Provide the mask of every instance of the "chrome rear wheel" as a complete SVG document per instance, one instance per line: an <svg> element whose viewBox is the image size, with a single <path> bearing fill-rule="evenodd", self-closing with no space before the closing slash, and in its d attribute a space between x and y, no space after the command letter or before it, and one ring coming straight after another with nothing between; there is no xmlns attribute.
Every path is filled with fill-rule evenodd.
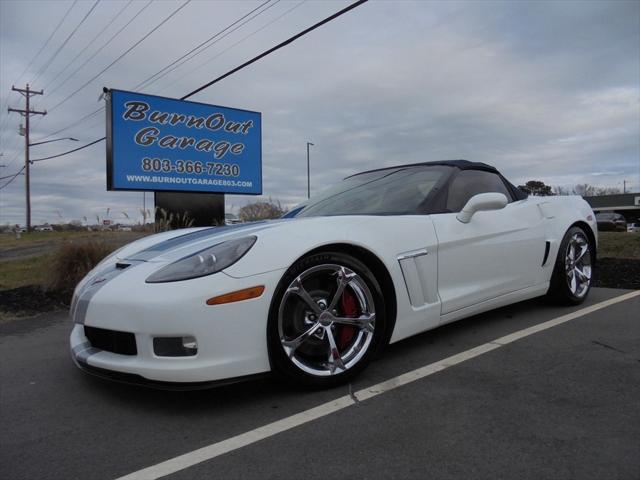
<svg viewBox="0 0 640 480"><path fill-rule="evenodd" d="M559 247L550 281L549 289L547 295L562 304L575 305L582 303L587 297L591 287L596 257L595 240L585 229L579 226L573 226L565 233Z"/></svg>
<svg viewBox="0 0 640 480"><path fill-rule="evenodd" d="M588 291L591 284L592 271L591 264L591 254L589 241L582 231L572 233L570 237L567 246L565 254L565 269L567 285L572 294L578 298L584 297Z"/></svg>

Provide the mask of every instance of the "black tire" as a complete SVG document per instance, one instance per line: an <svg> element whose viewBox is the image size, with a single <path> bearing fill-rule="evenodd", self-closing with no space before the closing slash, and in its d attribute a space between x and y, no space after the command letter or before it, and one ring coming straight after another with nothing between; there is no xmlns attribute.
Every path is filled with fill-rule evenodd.
<svg viewBox="0 0 640 480"><path fill-rule="evenodd" d="M565 234L559 248L554 267L547 296L558 303L566 305L577 305L583 303L587 297L592 283L592 261L595 257L595 247L587 234L582 228L576 226L569 229ZM576 251L576 245L586 245L587 251L582 253L579 260L575 262L580 252ZM574 262L570 260L572 244L574 249ZM574 280L570 278L572 272Z"/></svg>
<svg viewBox="0 0 640 480"><path fill-rule="evenodd" d="M304 257L289 268L278 284L271 303L267 329L267 341L271 369L277 377L289 383L308 388L329 388L349 381L363 370L380 349L385 341L386 322L384 297L380 285L370 270L359 260L346 254L335 252L324 252ZM351 319L366 323L364 327L339 323ZM299 284L313 301L313 306L309 307L309 297L303 297ZM345 284L343 292L338 294L337 290L344 278ZM346 313L345 307L351 308L352 316ZM304 336L300 343L295 342ZM335 304L337 308L328 309ZM319 310L313 310L317 304Z"/></svg>

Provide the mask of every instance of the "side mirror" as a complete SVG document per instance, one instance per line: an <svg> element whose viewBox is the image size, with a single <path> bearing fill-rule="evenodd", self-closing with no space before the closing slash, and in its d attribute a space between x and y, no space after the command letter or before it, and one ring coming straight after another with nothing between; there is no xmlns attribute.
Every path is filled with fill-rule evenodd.
<svg viewBox="0 0 640 480"><path fill-rule="evenodd" d="M507 198L504 194L495 192L496 193L484 193L475 195L471 197L463 208L456 217L461 223L469 223L473 215L478 211L496 210L504 208L508 202Z"/></svg>

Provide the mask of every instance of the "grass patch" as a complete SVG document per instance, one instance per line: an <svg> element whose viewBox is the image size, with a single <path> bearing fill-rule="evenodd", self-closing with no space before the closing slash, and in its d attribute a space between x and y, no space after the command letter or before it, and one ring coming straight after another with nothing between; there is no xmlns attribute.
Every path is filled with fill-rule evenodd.
<svg viewBox="0 0 640 480"><path fill-rule="evenodd" d="M28 286L34 286L68 292L105 255L119 246L117 242L107 245L101 242L105 239L105 232L42 232L29 235L20 240L11 240L10 236L1 235L0 245L7 246L14 241L19 244L24 241L31 242L50 241L55 237L59 240L75 238L84 238L87 242L71 243L63 243L55 252L0 261L0 288L5 290ZM640 259L640 233L612 232L599 232L599 243L598 256L602 258Z"/></svg>
<svg viewBox="0 0 640 480"><path fill-rule="evenodd" d="M47 254L34 257L23 258L12 260L7 260L0 262L0 289L11 289L29 285L42 286L47 284L52 261L52 254Z"/></svg>
<svg viewBox="0 0 640 480"><path fill-rule="evenodd" d="M60 247L53 256L51 266L49 270L49 281L47 287L50 290L69 297L72 294L75 287L86 275L92 269L104 258L115 249L114 248L102 242L91 241L79 244L66 244Z"/></svg>
<svg viewBox="0 0 640 480"><path fill-rule="evenodd" d="M617 258L631 258L640 259L640 233L616 232L599 232L598 237L599 237L598 254L599 257Z"/></svg>
<svg viewBox="0 0 640 480"><path fill-rule="evenodd" d="M40 255L0 261L0 288L5 290L28 286L33 286L66 294L72 292L78 282L103 258L116 248L101 242L91 241L77 244L63 244L55 252Z"/></svg>
<svg viewBox="0 0 640 480"><path fill-rule="evenodd" d="M0 248L9 248L18 247L30 244L46 244L50 242L57 242L74 239L88 239L92 238L97 239L116 232L110 232L104 231L100 232L80 231L56 231L52 232L40 232L22 233L21 238L17 239L15 234L9 233L0 234Z"/></svg>

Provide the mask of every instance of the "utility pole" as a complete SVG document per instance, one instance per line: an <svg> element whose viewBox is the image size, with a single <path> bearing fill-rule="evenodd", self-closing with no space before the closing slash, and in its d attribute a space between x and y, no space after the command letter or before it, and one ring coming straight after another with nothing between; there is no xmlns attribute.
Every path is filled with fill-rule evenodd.
<svg viewBox="0 0 640 480"><path fill-rule="evenodd" d="M626 194L626 180L623 180L623 193Z"/></svg>
<svg viewBox="0 0 640 480"><path fill-rule="evenodd" d="M34 95L43 95L43 90L37 91L31 89L27 83L25 89L16 88L12 85L12 90L18 92L25 97L26 105L24 110L18 109L8 108L8 112L16 112L25 117L25 183L26 205L26 226L27 232L31 232L31 213L30 190L30 171L29 150L30 144L29 140L30 130L30 117L33 115L46 115L47 111L37 111L30 108L30 97Z"/></svg>
<svg viewBox="0 0 640 480"><path fill-rule="evenodd" d="M314 144L310 142L306 142L307 150L307 167L308 193L308 200L310 197L310 152L309 148L310 146L314 146Z"/></svg>

